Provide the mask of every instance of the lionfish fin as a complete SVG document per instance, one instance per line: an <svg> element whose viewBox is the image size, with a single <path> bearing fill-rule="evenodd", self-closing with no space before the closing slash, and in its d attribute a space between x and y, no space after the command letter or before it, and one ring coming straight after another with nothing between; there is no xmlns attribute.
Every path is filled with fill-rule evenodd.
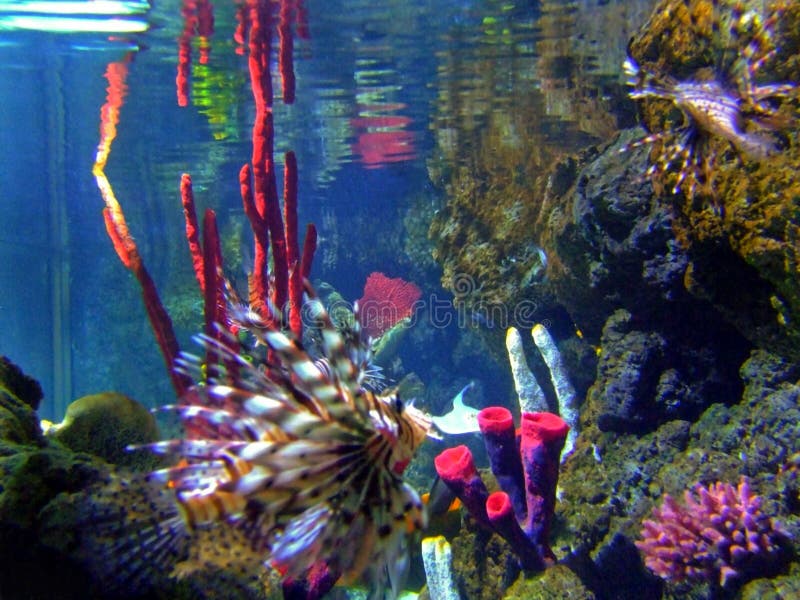
<svg viewBox="0 0 800 600"><path fill-rule="evenodd" d="M323 350L337 378L347 389L352 396L356 396L361 389L358 381L359 371L353 359L347 349L347 345L342 334L333 323L326 309L312 288L307 285L308 303L309 311L320 330Z"/></svg>

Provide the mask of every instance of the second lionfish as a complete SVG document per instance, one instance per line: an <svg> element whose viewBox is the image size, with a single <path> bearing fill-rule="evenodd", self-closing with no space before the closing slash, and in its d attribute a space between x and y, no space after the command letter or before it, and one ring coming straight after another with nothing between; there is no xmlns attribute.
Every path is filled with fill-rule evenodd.
<svg viewBox="0 0 800 600"><path fill-rule="evenodd" d="M322 356L314 360L301 344L247 308L233 309L232 322L252 333L268 350L268 361L259 368L229 348L230 344L205 337L202 341L227 367L205 384L195 386L181 404L164 408L177 412L191 438L160 442L147 446L156 453L182 456L179 465L154 472L148 478L148 488L161 490L156 502L152 492L137 491L153 508L149 511L121 509L118 497L134 487L126 484L95 504L91 516L94 540L118 539L124 528L113 521L126 520L139 530L122 541L96 543L91 561L108 571L117 585L137 585L153 566L147 563L172 558L192 530L223 521L242 532L265 562L289 580L301 580L322 568L330 579L351 582L363 574L374 591L390 587L396 593L394 576L403 569L407 533L425 526L425 514L418 494L401 476L431 428L430 418L391 392L376 394L364 384L367 350L357 330L348 336L335 328L321 302L312 293L305 309L312 315L319 332ZM102 552L125 563L111 570L103 562ZM188 360L185 367L198 371L197 360Z"/></svg>
<svg viewBox="0 0 800 600"><path fill-rule="evenodd" d="M715 143L715 138L725 140L742 157L761 160L780 151L781 143L776 133L788 121L780 115L775 99L785 97L795 92L798 86L792 83L757 83L759 72L776 54L773 34L782 13L781 5L776 5L768 18L764 19L758 11L746 9L743 3L737 1L729 11L728 47L721 51L715 64L696 69L692 77L679 79L654 64L641 66L630 56L623 65L631 88L630 97L636 99L657 98L671 101L682 115L683 123L653 133L626 148L655 142L652 164L646 174L662 181L675 168L678 172L668 185L674 195L682 190L690 200L698 191L714 199L713 184L714 170L720 146ZM712 41L716 41L721 20L719 3L703 1L676 3L675 19L681 21L682 15L701 30L696 21L708 12L711 16Z"/></svg>

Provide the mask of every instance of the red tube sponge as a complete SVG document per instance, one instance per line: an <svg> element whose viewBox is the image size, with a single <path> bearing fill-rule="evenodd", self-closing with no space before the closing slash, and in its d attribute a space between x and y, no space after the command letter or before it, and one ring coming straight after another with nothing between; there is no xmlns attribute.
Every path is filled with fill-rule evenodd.
<svg viewBox="0 0 800 600"><path fill-rule="evenodd" d="M491 525L486 513L486 500L489 495L487 490L476 469L471 452L466 446L462 445L444 451L434 458L434 464L437 472L442 480L448 487L461 501L473 517L485 526Z"/></svg>

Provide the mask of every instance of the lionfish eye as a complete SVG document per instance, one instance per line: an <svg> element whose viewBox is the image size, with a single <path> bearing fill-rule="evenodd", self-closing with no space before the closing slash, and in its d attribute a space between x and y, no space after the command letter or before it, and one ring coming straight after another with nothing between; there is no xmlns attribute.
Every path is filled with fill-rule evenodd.
<svg viewBox="0 0 800 600"><path fill-rule="evenodd" d="M399 413L401 413L404 411L405 405L404 403L399 396L400 395L395 395L393 398L393 402L392 402L394 410Z"/></svg>

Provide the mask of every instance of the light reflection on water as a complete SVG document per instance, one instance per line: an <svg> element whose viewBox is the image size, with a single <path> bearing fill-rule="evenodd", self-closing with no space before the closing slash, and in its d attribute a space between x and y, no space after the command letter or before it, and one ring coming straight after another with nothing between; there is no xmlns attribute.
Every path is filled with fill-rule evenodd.
<svg viewBox="0 0 800 600"><path fill-rule="evenodd" d="M170 387L132 280L118 262L105 235L100 211L102 202L90 171L98 139L99 110L106 97L105 66L131 52L126 96L106 172L125 211L129 225L174 318L183 347L191 347L187 337L200 326L199 304L182 236L183 223L177 193L180 173L192 172L200 208L214 206L227 237L246 236L236 180L240 166L250 155L250 136L254 110L242 48L234 40L235 2L156 2L146 16L151 28L136 35L68 34L0 30L0 158L2 162L0 260L0 331L4 332L2 351L43 382L48 400L42 414L55 418L71 398L113 387L152 405L170 396ZM620 70L626 42L650 10L653 0L600 2L392 1L387 2L308 0L308 39L295 38L296 102L290 106L275 102L276 160L291 148L297 153L300 170L300 220L318 222L322 244L314 275L333 282L351 297L357 297L368 271L400 269L411 259L404 255L402 223L420 196L429 195L455 165L469 165L489 124L503 133L501 144L514 144L519 135L541 139L542 159L608 138L627 118ZM176 82L181 44L187 56L188 96L183 100ZM213 8L213 33L199 36L198 4ZM512 115L522 104L532 128L521 130ZM239 278L248 258L237 254L228 264Z"/></svg>

